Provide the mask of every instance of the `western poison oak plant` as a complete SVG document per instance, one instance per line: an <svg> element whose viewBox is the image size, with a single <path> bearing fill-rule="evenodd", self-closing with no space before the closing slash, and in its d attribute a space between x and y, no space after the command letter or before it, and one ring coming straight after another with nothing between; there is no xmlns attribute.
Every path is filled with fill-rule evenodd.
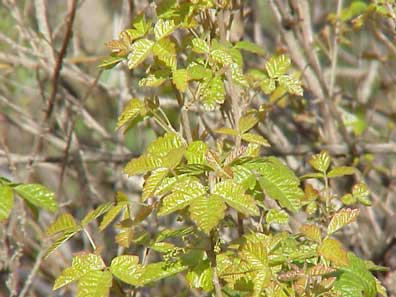
<svg viewBox="0 0 396 297"><path fill-rule="evenodd" d="M123 172L129 176L144 175L144 181L140 201L131 201L125 193L118 192L113 201L102 204L90 212L80 222L68 213L61 213L46 232L54 239L46 255L53 253L65 242L80 232L85 234L93 249L75 255L70 267L66 268L55 281L53 289L57 290L76 282L79 297L109 297L111 291L123 297L130 288L133 297L141 288L166 278L181 275L195 295L228 296L386 296L385 289L371 272L383 268L348 251L336 237L337 231L357 220L360 206L370 206L368 187L362 182L355 183L342 197L333 194L331 180L359 174L356 168L345 166L334 166L329 152L323 151L308 159L313 171L299 177L279 158L262 154L270 145L269 141L255 131L277 104L286 98L291 100L304 95L299 73L294 71L287 53L269 54L251 41L233 41L229 34L233 10L242 9L232 1L193 0L187 1L165 0L135 19L131 27L121 32L119 38L108 43L112 55L99 66L109 70L119 63L133 71L141 91L148 95L130 100L118 120L117 129L127 130L143 121L161 129L164 134L148 145L145 153L127 163ZM0 182L3 202L0 206L0 219L7 219L13 206L13 194L17 193L31 205L55 212L58 207L52 193L41 185L12 183L2 178ZM85 226L98 220L98 233L112 225L118 231L115 240L121 251L107 264ZM171 97L179 106L178 122L171 120L160 100L161 96ZM154 235L140 226L149 216L157 217L160 227ZM221 123L207 123L200 119L200 113L222 114ZM262 68L250 69L245 58L263 60ZM130 254L130 247L144 247L144 254ZM176 219L177 229L161 223ZM157 256L158 261L148 262L148 252ZM264 97L273 100L259 102Z"/></svg>

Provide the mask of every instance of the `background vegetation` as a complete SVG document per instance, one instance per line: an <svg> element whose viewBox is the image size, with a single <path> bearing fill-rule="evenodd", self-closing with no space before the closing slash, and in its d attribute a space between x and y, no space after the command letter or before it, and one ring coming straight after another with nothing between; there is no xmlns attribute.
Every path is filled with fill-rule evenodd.
<svg viewBox="0 0 396 297"><path fill-rule="evenodd" d="M143 177L123 175L123 167L132 158L141 155L149 144L164 131L149 118L124 133L115 129L118 118L129 99L156 95L174 127L179 125L179 105L171 93L138 88L138 79L145 74L122 65L107 72L97 67L109 53L104 43L118 38L118 33L130 26L132 19L142 11L150 13L155 5L147 1L86 1L2 0L0 8L0 175L16 182L41 183L55 192L62 212L67 212L80 219L101 203L112 201L117 191L123 191L133 200L140 200ZM247 40L255 42L266 53L262 56L248 55L245 62L249 68L261 68L274 53L290 55L295 72L303 82L304 96L283 95L284 90L278 90L270 96L259 94L253 104L257 109L265 103L270 109L255 131L267 139L272 147L262 149L262 155L275 155L283 160L300 176L312 171L308 159L323 149L329 152L336 166L356 166L360 174L331 182L334 192L340 195L361 179L369 186L371 207L361 209L359 219L337 235L350 250L362 257L388 267L389 271L377 274L391 296L396 296L395 220L396 164L396 21L394 1L257 0L244 2L244 9L234 13L228 37L232 41ZM70 263L74 253L91 248L86 236L77 236L63 245L55 254L44 260L44 256L50 242L44 239L46 229L55 218L52 213L34 211L20 200L16 200L10 220L0 226L0 296L58 296L52 290L53 282ZM194 136L225 126L222 115L228 108L226 104L222 112L207 112L197 108L192 124ZM114 241L115 231L111 227L100 234L94 224L87 226L97 246L104 250L102 255L107 262L120 252ZM172 296L180 293L189 296L185 279L181 277L140 291L141 296ZM158 231L158 220L150 217L141 227L153 234ZM302 218L296 215L282 229L296 231ZM134 245L126 251L130 254L142 254L146 251ZM179 225L173 220L165 220L163 224L174 227ZM74 296L74 290L64 290L61 296Z"/></svg>

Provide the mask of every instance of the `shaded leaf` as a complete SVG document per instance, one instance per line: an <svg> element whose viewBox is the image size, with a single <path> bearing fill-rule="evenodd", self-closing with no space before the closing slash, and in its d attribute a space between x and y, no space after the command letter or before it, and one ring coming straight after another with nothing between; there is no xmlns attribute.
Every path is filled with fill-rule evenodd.
<svg viewBox="0 0 396 297"><path fill-rule="evenodd" d="M204 260L206 261L202 261L196 266L187 273L186 278L190 287L193 288L202 288L205 292L209 292L213 290L212 271L209 260Z"/></svg>
<svg viewBox="0 0 396 297"><path fill-rule="evenodd" d="M45 259L46 258L62 245L65 242L71 238L77 233L82 230L81 229L81 228L77 226L76 228L72 228L64 230L62 234L61 233L47 250L45 255Z"/></svg>
<svg viewBox="0 0 396 297"><path fill-rule="evenodd" d="M240 118L239 125L239 129L242 134L246 132L251 129L259 122L257 117L253 114L249 114Z"/></svg>
<svg viewBox="0 0 396 297"><path fill-rule="evenodd" d="M246 133L241 136L241 137L243 140L248 142L251 143L257 144L268 147L270 146L269 142L262 136L257 134L250 133Z"/></svg>
<svg viewBox="0 0 396 297"><path fill-rule="evenodd" d="M338 240L330 238L326 238L321 244L318 248L318 252L320 256L324 257L327 260L332 262L337 266L344 266L348 265L348 260L347 253L344 249L342 245Z"/></svg>
<svg viewBox="0 0 396 297"><path fill-rule="evenodd" d="M176 47L174 43L168 38L163 38L155 43L152 48L153 54L161 61L167 66L172 69L176 69L177 64L176 55Z"/></svg>
<svg viewBox="0 0 396 297"><path fill-rule="evenodd" d="M256 44L248 41L240 41L235 44L235 48L240 49L253 53L260 55L265 55L265 52L263 48Z"/></svg>
<svg viewBox="0 0 396 297"><path fill-rule="evenodd" d="M108 212L113 207L113 203L111 202L107 202L109 203L104 203L100 205L96 208L88 212L81 222L81 226L85 226L102 215Z"/></svg>
<svg viewBox="0 0 396 297"><path fill-rule="evenodd" d="M352 189L352 194L354 198L364 205L369 206L371 205L371 201L368 199L369 195L369 191L367 185L363 183L359 183L355 185L354 185Z"/></svg>
<svg viewBox="0 0 396 297"><path fill-rule="evenodd" d="M319 227L314 225L305 224L301 226L299 230L304 236L316 242L320 243L321 241L321 231Z"/></svg>

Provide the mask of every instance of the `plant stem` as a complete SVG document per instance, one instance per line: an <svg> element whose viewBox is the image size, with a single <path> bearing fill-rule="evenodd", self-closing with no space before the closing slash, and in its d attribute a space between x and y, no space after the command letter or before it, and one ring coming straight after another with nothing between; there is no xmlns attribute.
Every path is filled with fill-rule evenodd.
<svg viewBox="0 0 396 297"><path fill-rule="evenodd" d="M89 241L94 251L96 250L96 246L92 238L89 233L86 229L87 228L83 228L83 230Z"/></svg>

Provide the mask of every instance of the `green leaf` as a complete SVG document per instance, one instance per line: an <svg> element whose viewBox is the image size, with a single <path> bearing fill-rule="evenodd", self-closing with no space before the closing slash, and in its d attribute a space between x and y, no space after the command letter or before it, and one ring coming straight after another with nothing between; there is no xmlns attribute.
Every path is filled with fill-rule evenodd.
<svg viewBox="0 0 396 297"><path fill-rule="evenodd" d="M8 218L10 214L14 204L14 200L12 188L4 185L0 184L0 222L7 219Z"/></svg>
<svg viewBox="0 0 396 297"><path fill-rule="evenodd" d="M270 60L266 62L265 66L268 74L270 78L277 78L285 74L289 68L291 64L291 61L289 57L285 55L279 55L281 56L276 56L271 58Z"/></svg>
<svg viewBox="0 0 396 297"><path fill-rule="evenodd" d="M81 229L78 225L77 227L68 229L65 229L57 238L47 250L45 255L45 259L46 258L62 245L65 242L71 238L77 233L82 230Z"/></svg>
<svg viewBox="0 0 396 297"><path fill-rule="evenodd" d="M85 254L79 255L74 257L72 261L72 266L64 270L61 274L55 281L53 288L54 291L74 281L78 280L86 275L96 271L104 269L106 266L103 261L101 257L95 254Z"/></svg>
<svg viewBox="0 0 396 297"><path fill-rule="evenodd" d="M225 47L219 45L217 48L213 49L210 53L211 58L217 63L224 66L229 67L231 67L233 63L234 65L235 63L236 67L239 67L233 60L231 55L229 53Z"/></svg>
<svg viewBox="0 0 396 297"><path fill-rule="evenodd" d="M214 130L215 133L227 135L232 136L238 136L239 132L231 128L224 127L222 128L221 128Z"/></svg>
<svg viewBox="0 0 396 297"><path fill-rule="evenodd" d="M114 206L104 215L99 227L100 230L103 231L117 216L128 204L127 202L121 202Z"/></svg>
<svg viewBox="0 0 396 297"><path fill-rule="evenodd" d="M328 177L332 178L339 177L347 175L352 175L356 173L356 168L347 166L339 166L341 167L336 167L329 171L327 175Z"/></svg>
<svg viewBox="0 0 396 297"><path fill-rule="evenodd" d="M166 168L159 168L159 169L152 171L149 177L146 178L143 187L142 196L141 201L142 199L142 202L146 201L147 199L153 197L155 193L161 184L164 179L168 174L169 170Z"/></svg>
<svg viewBox="0 0 396 297"><path fill-rule="evenodd" d="M287 224L289 221L289 217L287 213L284 210L270 209L266 215L266 222L269 224L275 223L276 224Z"/></svg>
<svg viewBox="0 0 396 297"><path fill-rule="evenodd" d="M265 79L261 81L260 86L261 90L266 94L268 95L272 93L276 88L275 80L271 78L265 78Z"/></svg>
<svg viewBox="0 0 396 297"><path fill-rule="evenodd" d="M189 235L193 233L194 232L194 228L192 227L183 227L185 228L171 229L166 229L162 230L157 234L156 241L159 242L165 240L169 238L177 237L181 237Z"/></svg>
<svg viewBox="0 0 396 297"><path fill-rule="evenodd" d="M172 33L176 28L175 24L173 20L169 20L159 19L155 25L154 28L154 34L156 39L159 40L167 36Z"/></svg>
<svg viewBox="0 0 396 297"><path fill-rule="evenodd" d="M189 77L188 76L188 71L185 69L177 69L172 72L172 78L173 82L176 87L180 92L184 92L187 90Z"/></svg>
<svg viewBox="0 0 396 297"><path fill-rule="evenodd" d="M245 141L251 143L257 144L268 147L270 146L269 142L262 136L257 134L251 133L246 133L241 136L241 138Z"/></svg>
<svg viewBox="0 0 396 297"><path fill-rule="evenodd" d="M46 231L46 234L49 236L55 235L55 234L66 231L67 230L75 230L78 226L73 216L68 213L63 213L50 225Z"/></svg>
<svg viewBox="0 0 396 297"><path fill-rule="evenodd" d="M254 199L249 195L245 194L245 190L242 185L236 183L232 180L226 180L215 185L212 194L220 197L230 206L243 214L247 216L259 216L259 211Z"/></svg>
<svg viewBox="0 0 396 297"><path fill-rule="evenodd" d="M108 271L91 271L91 272L81 277L78 283L77 289L78 293L77 292L77 297L109 297L110 289L112 285L112 274Z"/></svg>
<svg viewBox="0 0 396 297"><path fill-rule="evenodd" d="M324 174L321 172L314 172L312 173L308 173L299 177L301 178L299 179L303 180L315 178L320 179L324 178Z"/></svg>
<svg viewBox="0 0 396 297"><path fill-rule="evenodd" d="M122 61L124 60L124 57L120 57L114 56L116 57L111 56L103 60L98 66L99 67L105 69L111 69L115 67L117 65Z"/></svg>
<svg viewBox="0 0 396 297"><path fill-rule="evenodd" d="M244 189L252 189L255 187L256 183L256 178L249 169L244 166L240 165L236 165L232 167L233 174L233 178L236 183L241 185Z"/></svg>
<svg viewBox="0 0 396 297"><path fill-rule="evenodd" d="M44 186L40 184L22 184L13 188L22 198L26 200L30 203L38 207L55 213L58 209L58 204L55 198L55 194L48 189Z"/></svg>
<svg viewBox="0 0 396 297"><path fill-rule="evenodd" d="M122 281L131 285L137 286L141 286L140 278L143 273L143 269L139 262L139 258L136 256L126 255L122 255L114 258L111 263L110 270L112 274Z"/></svg>
<svg viewBox="0 0 396 297"><path fill-rule="evenodd" d="M314 155L310 158L309 162L313 168L317 170L323 172L321 173L326 173L330 165L331 159L329 153L326 151L322 151L318 154Z"/></svg>
<svg viewBox="0 0 396 297"><path fill-rule="evenodd" d="M191 143L187 148L185 152L185 157L187 161L188 164L206 164L206 153L208 150L208 145L202 141L198 140Z"/></svg>
<svg viewBox="0 0 396 297"><path fill-rule="evenodd" d="M124 126L129 126L130 123L139 116L144 117L147 113L148 112L145 106L144 102L143 102L136 98L133 98L128 102L119 118L118 119L116 128L118 129Z"/></svg>
<svg viewBox="0 0 396 297"><path fill-rule="evenodd" d="M179 262L158 262L156 263L152 263L145 266L142 274L139 280L141 287L149 283L160 280L164 278L172 276L183 271L188 267Z"/></svg>
<svg viewBox="0 0 396 297"><path fill-rule="evenodd" d="M305 224L301 226L299 230L305 237L319 243L321 242L321 231L319 227L314 225Z"/></svg>
<svg viewBox="0 0 396 297"><path fill-rule="evenodd" d="M342 203L346 205L351 205L356 203L357 201L356 196L355 198L352 194L348 193L348 194L343 195L341 198Z"/></svg>
<svg viewBox="0 0 396 297"><path fill-rule="evenodd" d="M113 207L113 203L111 202L107 202L109 203L104 203L100 205L96 208L88 212L81 222L81 226L85 226L91 222L96 219L100 216L108 212Z"/></svg>
<svg viewBox="0 0 396 297"><path fill-rule="evenodd" d="M143 13L139 15L133 20L132 27L134 28L126 30L129 35L130 35L131 40L135 40L135 39L143 37L148 32L151 27L151 23L146 21L145 16Z"/></svg>
<svg viewBox="0 0 396 297"><path fill-rule="evenodd" d="M225 91L223 82L221 76L216 76L212 78L204 79L203 81L199 86L199 92L198 90L199 97L202 102L205 109L209 111L215 109L218 105L223 103L225 99Z"/></svg>
<svg viewBox="0 0 396 297"><path fill-rule="evenodd" d="M256 44L248 41L240 41L235 44L235 48L240 49L253 53L260 55L265 55L265 52L263 48Z"/></svg>
<svg viewBox="0 0 396 297"><path fill-rule="evenodd" d="M236 63L232 63L231 65L230 63L231 74L232 80L237 84L244 87L248 87L249 85L243 73L243 71L241 67Z"/></svg>
<svg viewBox="0 0 396 297"><path fill-rule="evenodd" d="M288 93L300 96L303 96L303 89L301 85L301 81L293 76L291 75L284 75L278 78L279 85L280 84Z"/></svg>
<svg viewBox="0 0 396 297"><path fill-rule="evenodd" d="M212 72L208 69L201 65L197 64L190 64L187 69L189 78L193 80L200 80L212 76Z"/></svg>
<svg viewBox="0 0 396 297"><path fill-rule="evenodd" d="M178 210L180 210L186 207L194 200L206 194L206 190L204 186L200 183L198 179L191 177L189 177L174 185L172 193L164 198L157 215L162 216L167 215Z"/></svg>
<svg viewBox="0 0 396 297"><path fill-rule="evenodd" d="M259 121L257 117L253 114L248 114L248 115L241 117L239 123L239 130L242 134L253 128Z"/></svg>
<svg viewBox="0 0 396 297"><path fill-rule="evenodd" d="M300 182L293 172L279 160L274 157L270 157L263 160L265 161L250 165L259 175L258 180L261 186L267 195L273 199L277 200L281 206L286 208L293 212L297 212L301 206L301 200L304 196L304 193L299 186Z"/></svg>
<svg viewBox="0 0 396 297"><path fill-rule="evenodd" d="M334 284L334 288L341 296L352 297L375 297L377 293L377 288L376 281L373 275L367 269L364 261L360 259L352 253L350 251L347 256L349 264L341 269L341 274L337 278Z"/></svg>
<svg viewBox="0 0 396 297"><path fill-rule="evenodd" d="M218 225L219 221L224 218L226 206L225 205L222 198L216 195L210 195L208 198L206 195L202 195L192 201L189 210L191 215L191 219L197 224L198 228L202 230L208 234L212 229Z"/></svg>
<svg viewBox="0 0 396 297"><path fill-rule="evenodd" d="M146 77L139 80L138 85L141 87L151 87L155 88L161 86L167 79L167 77L159 76L154 75L156 74L151 74Z"/></svg>
<svg viewBox="0 0 396 297"><path fill-rule="evenodd" d="M145 60L151 52L151 50L154 44L154 42L150 40L146 39L139 39L134 42L130 47L130 52L128 56L128 68L131 69L135 68Z"/></svg>
<svg viewBox="0 0 396 297"><path fill-rule="evenodd" d="M354 185L352 189L352 194L354 198L364 205L369 206L371 205L371 201L368 199L369 195L369 190L366 184L362 183L357 183L359 184Z"/></svg>
<svg viewBox="0 0 396 297"><path fill-rule="evenodd" d="M154 55L167 66L172 69L176 69L177 64L176 55L176 47L174 43L168 38L163 38L155 43L152 48L153 52Z"/></svg>
<svg viewBox="0 0 396 297"><path fill-rule="evenodd" d="M247 262L253 270L254 269L261 270L267 268L268 266L268 262L267 247L266 247L264 242L253 242L249 240L246 240L244 244L243 244L239 253L240 258Z"/></svg>
<svg viewBox="0 0 396 297"><path fill-rule="evenodd" d="M337 266L343 266L348 265L348 260L347 253L344 249L342 245L338 240L330 238L326 238L321 244L318 248L318 251L319 255L323 257L327 260L332 262Z"/></svg>
<svg viewBox="0 0 396 297"><path fill-rule="evenodd" d="M212 271L209 260L205 260L200 262L200 263L187 273L186 278L190 287L193 288L202 288L205 292L209 292L213 290Z"/></svg>
<svg viewBox="0 0 396 297"><path fill-rule="evenodd" d="M178 165L182 158L184 153L185 147L185 141L181 138L179 134L175 133L166 133L164 136L159 138L149 145L145 154L137 158L133 159L128 163L124 169L124 172L129 175L133 175L140 174L160 168L172 168Z"/></svg>
<svg viewBox="0 0 396 297"><path fill-rule="evenodd" d="M357 209L341 209L341 210L334 214L328 226L327 231L328 235L330 235L352 222L356 220L356 219L359 214L359 210Z"/></svg>
<svg viewBox="0 0 396 297"><path fill-rule="evenodd" d="M192 41L192 50L197 53L206 54L208 54L210 51L209 45L202 39L200 38L194 38Z"/></svg>

